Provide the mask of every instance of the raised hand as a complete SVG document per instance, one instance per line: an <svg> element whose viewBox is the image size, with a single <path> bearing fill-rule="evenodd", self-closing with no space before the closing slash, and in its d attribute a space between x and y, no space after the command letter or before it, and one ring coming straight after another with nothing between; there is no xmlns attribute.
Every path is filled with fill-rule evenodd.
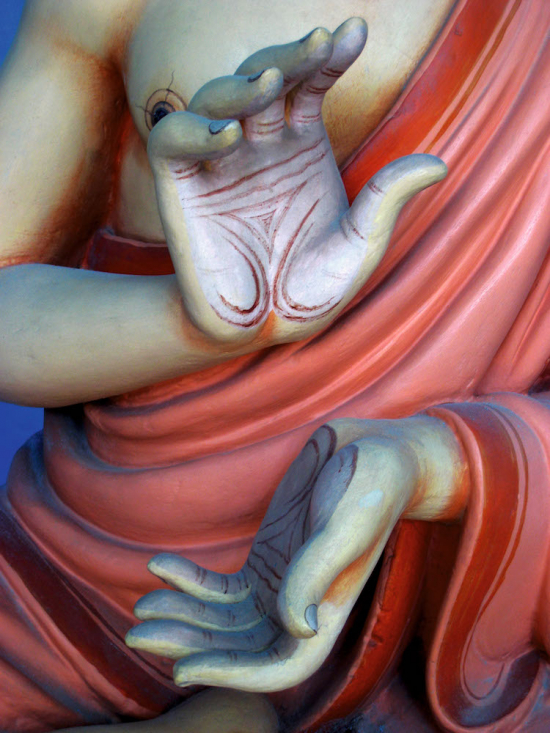
<svg viewBox="0 0 550 733"><path fill-rule="evenodd" d="M412 155L389 164L368 183L350 209L320 114L324 95L360 54L367 38L365 21L352 17L332 34L320 27L296 43L264 49L249 57L232 76L212 80L196 93L186 111L169 114L169 104L161 111L149 137L148 150L154 174L160 212L186 311L197 328L214 340L238 343L268 334L268 344L303 338L321 329L342 310L372 273L384 253L399 210L411 196L446 176L445 163L430 155Z"/></svg>
<svg viewBox="0 0 550 733"><path fill-rule="evenodd" d="M151 571L179 590L156 590L138 601L134 614L144 622L127 633L128 645L178 660L174 668L174 679L178 685L203 684L252 691L271 691L291 687L309 677L325 660L376 563L396 522L402 515L418 519L450 519L463 511L462 457L453 432L439 419L422 416L398 421L337 421L320 428L310 439L279 485L243 569L229 576L206 570L177 555L160 554L149 563Z"/></svg>

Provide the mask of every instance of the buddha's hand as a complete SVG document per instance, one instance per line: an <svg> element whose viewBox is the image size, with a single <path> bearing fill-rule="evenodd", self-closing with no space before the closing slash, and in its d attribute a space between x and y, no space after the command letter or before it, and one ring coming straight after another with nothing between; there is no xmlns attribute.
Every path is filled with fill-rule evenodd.
<svg viewBox="0 0 550 733"><path fill-rule="evenodd" d="M432 155L410 155L389 164L371 179L350 208L320 114L324 95L360 54L368 36L365 22L353 17L332 33L320 27L298 42L264 49L252 55L237 70L236 75L212 80L198 91L185 111L167 114L153 127L148 144L162 222L188 316L198 329L214 340L237 344L258 339L258 346L305 338L331 322L367 280L384 254L400 208L415 194L446 176L446 164ZM269 328L261 329L271 313Z"/></svg>
<svg viewBox="0 0 550 733"><path fill-rule="evenodd" d="M265 692L291 687L314 673L327 657L399 518L448 519L459 515L464 504L463 460L455 437L445 423L436 418L422 416L394 421L335 421L318 429L289 469L274 496L243 569L229 576L206 570L177 555L160 554L149 563L152 572L179 590L157 590L141 598L134 612L143 622L129 632L126 641L132 647L175 659L174 678L178 685L202 684Z"/></svg>

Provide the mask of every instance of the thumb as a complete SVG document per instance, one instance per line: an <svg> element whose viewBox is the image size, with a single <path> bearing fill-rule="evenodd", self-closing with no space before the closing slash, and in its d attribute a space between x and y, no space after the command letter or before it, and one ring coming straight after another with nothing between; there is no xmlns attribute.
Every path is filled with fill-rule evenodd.
<svg viewBox="0 0 550 733"><path fill-rule="evenodd" d="M338 614L344 621L376 564L400 512L391 497L393 492L369 488L378 484L372 480L377 471L377 457L371 456L369 461L365 461L357 445L350 445L340 451L323 470L315 488L310 519L313 531L310 537L294 557L283 577L277 599L279 616L288 633L297 638L310 638L317 633L317 609L322 601L330 601L338 607Z"/></svg>
<svg viewBox="0 0 550 733"><path fill-rule="evenodd" d="M373 176L360 192L342 221L342 227L347 239L359 246L367 240L368 246L366 255L359 277L363 281L368 277L378 264L387 247L398 216L403 206L416 194L447 176L447 167L441 159L435 156L426 154L413 154L398 159L385 166Z"/></svg>

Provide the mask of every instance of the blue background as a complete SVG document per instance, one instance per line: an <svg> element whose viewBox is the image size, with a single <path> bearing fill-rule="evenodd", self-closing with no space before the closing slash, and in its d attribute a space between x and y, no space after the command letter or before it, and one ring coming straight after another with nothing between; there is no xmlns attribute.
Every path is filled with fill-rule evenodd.
<svg viewBox="0 0 550 733"><path fill-rule="evenodd" d="M43 410L21 407L0 402L0 485L4 483L10 463L14 453L29 436L41 429L43 420ZM24 0L0 0L0 64L2 64L15 36L24 3Z"/></svg>

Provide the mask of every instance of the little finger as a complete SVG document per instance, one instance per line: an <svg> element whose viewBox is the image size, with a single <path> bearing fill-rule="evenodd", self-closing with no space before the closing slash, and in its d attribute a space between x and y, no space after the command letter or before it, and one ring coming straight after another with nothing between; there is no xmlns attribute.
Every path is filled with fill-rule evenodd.
<svg viewBox="0 0 550 733"><path fill-rule="evenodd" d="M324 66L301 84L293 101L290 113L290 127L299 128L321 121L321 109L325 95L328 91L353 63L358 58L365 46L368 32L366 22L361 18L355 17L347 20L333 33L333 40L334 46L332 56Z"/></svg>

